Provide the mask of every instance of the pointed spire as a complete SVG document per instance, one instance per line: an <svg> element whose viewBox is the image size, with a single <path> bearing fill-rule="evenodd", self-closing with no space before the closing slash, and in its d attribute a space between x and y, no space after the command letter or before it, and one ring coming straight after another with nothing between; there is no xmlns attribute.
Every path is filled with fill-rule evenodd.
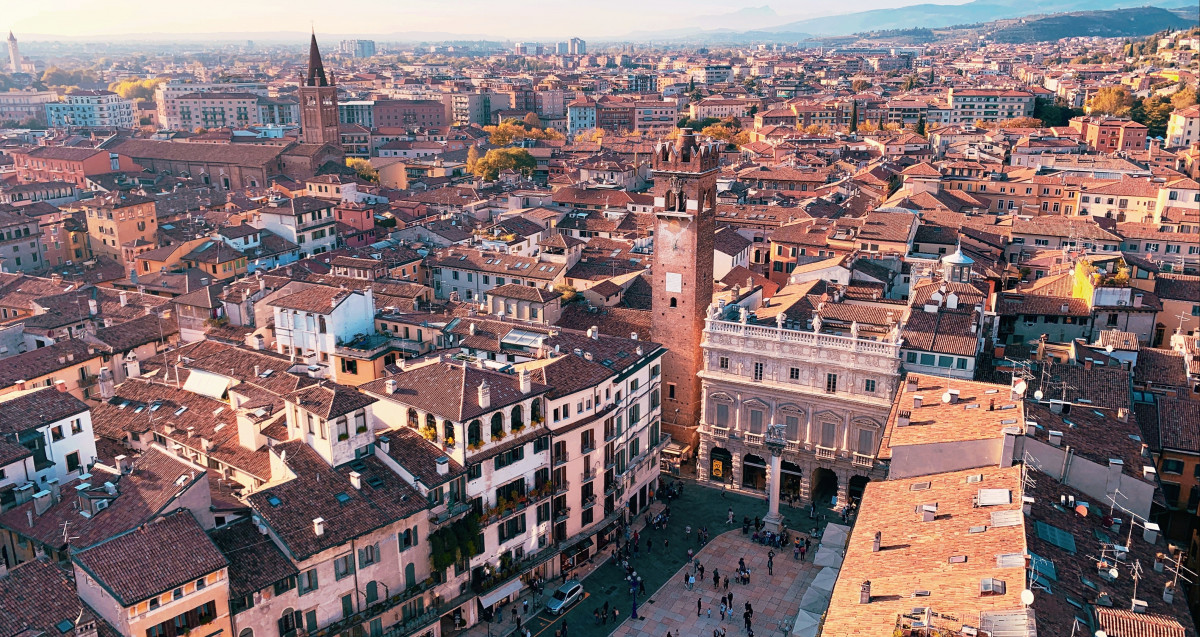
<svg viewBox="0 0 1200 637"><path fill-rule="evenodd" d="M306 81L307 86L329 86L323 65L314 30L311 37L307 80Z"/></svg>

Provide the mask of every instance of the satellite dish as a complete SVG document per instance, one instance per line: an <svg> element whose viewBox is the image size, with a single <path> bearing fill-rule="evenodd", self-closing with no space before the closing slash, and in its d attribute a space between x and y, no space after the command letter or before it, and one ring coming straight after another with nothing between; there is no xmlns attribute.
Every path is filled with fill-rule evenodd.
<svg viewBox="0 0 1200 637"><path fill-rule="evenodd" d="M1043 397L1044 395L1042 391L1041 390L1037 390L1034 394L1035 399L1040 401Z"/></svg>
<svg viewBox="0 0 1200 637"><path fill-rule="evenodd" d="M1110 344L1105 346L1105 351L1108 353L1112 353L1113 349L1114 349L1112 345Z"/></svg>
<svg viewBox="0 0 1200 637"><path fill-rule="evenodd" d="M952 397L951 393L947 391L947 392L943 393L941 397L942 402L948 404L952 401Z"/></svg>
<svg viewBox="0 0 1200 637"><path fill-rule="evenodd" d="M1018 381L1014 387L1014 391L1019 395L1023 396L1027 389L1027 383L1023 380Z"/></svg>
<svg viewBox="0 0 1200 637"><path fill-rule="evenodd" d="M1119 574L1118 568L1114 567L1109 570L1109 574L1114 580L1118 578Z"/></svg>
<svg viewBox="0 0 1200 637"><path fill-rule="evenodd" d="M1024 589L1021 594L1021 601L1023 605L1028 606L1032 605L1034 601L1034 595L1032 591L1028 589Z"/></svg>

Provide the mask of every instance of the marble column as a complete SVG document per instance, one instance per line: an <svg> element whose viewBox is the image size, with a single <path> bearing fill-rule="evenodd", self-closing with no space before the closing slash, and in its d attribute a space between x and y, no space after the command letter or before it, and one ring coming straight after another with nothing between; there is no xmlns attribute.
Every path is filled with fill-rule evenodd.
<svg viewBox="0 0 1200 637"><path fill-rule="evenodd" d="M781 451L772 446L771 449L770 466L768 478L768 512L764 519L765 529L776 533L780 532L782 524L782 516L779 511L780 497L782 482L781 459Z"/></svg>

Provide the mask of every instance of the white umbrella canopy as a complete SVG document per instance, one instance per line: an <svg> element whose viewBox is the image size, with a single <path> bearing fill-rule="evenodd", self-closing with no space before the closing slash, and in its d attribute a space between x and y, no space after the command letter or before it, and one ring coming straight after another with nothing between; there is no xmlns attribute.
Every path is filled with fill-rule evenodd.
<svg viewBox="0 0 1200 637"><path fill-rule="evenodd" d="M813 588L810 587L801 598L800 609L804 611L808 611L820 615L828 608L830 602L832 591Z"/></svg>
<svg viewBox="0 0 1200 637"><path fill-rule="evenodd" d="M817 637L820 624L820 614L815 613L805 610L801 610L795 619L791 633L791 637Z"/></svg>
<svg viewBox="0 0 1200 637"><path fill-rule="evenodd" d="M816 565L824 567L832 567L836 569L841 568L843 557L843 548L832 548L822 545L818 549L814 562Z"/></svg>
<svg viewBox="0 0 1200 637"><path fill-rule="evenodd" d="M836 583L839 571L835 568L830 567L826 567L819 572L810 584L810 588L819 588L817 589L832 591Z"/></svg>
<svg viewBox="0 0 1200 637"><path fill-rule="evenodd" d="M850 527L832 523L827 525L820 539L820 544L826 546L842 548L847 545L850 533Z"/></svg>

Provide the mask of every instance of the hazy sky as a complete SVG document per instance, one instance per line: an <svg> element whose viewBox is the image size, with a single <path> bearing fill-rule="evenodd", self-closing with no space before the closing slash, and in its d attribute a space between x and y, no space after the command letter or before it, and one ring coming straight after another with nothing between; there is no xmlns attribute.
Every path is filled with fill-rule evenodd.
<svg viewBox="0 0 1200 637"><path fill-rule="evenodd" d="M0 0L0 28L13 30L19 38L105 36L124 34L229 33L307 31L313 23L319 35L368 35L416 31L495 35L516 38L557 40L575 35L582 37L616 36L635 31L654 31L687 26L720 27L724 22L716 17L751 7L768 6L785 21L821 15L912 4L921 0L862 0L851 5L814 0L741 1L735 0L367 0L211 0L198 4L166 0ZM725 25L733 28L755 27L731 18ZM931 0L937 3L959 3L965 0Z"/></svg>

